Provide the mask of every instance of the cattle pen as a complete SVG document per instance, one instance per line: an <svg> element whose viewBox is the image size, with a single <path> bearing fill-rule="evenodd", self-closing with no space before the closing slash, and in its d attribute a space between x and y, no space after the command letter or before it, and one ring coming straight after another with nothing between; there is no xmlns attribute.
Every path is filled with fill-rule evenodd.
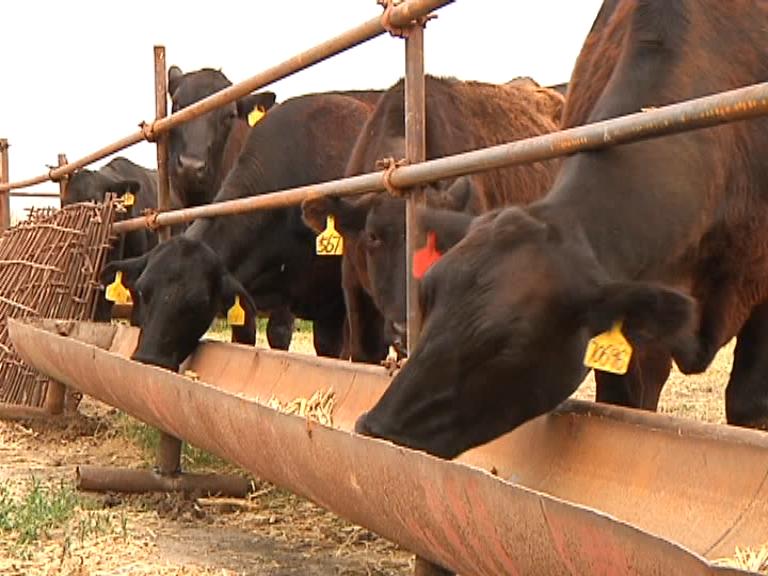
<svg viewBox="0 0 768 576"><path fill-rule="evenodd" d="M201 383L127 360L136 339L135 330L11 321L11 331L21 355L44 373L127 412L165 432L161 468L169 475L178 468L180 439L190 440L399 543L418 554L417 574L442 574L438 565L467 574L526 573L526 568L544 566L559 574L563 566L608 571L634 565L637 573L724 574L707 560L735 543L765 541L768 440L759 432L702 427L653 415L634 416L618 409L572 404L450 464L399 447L349 434L355 416L372 405L388 382L383 370L332 361L308 361L291 355L210 344L201 345L192 360ZM10 191L51 180L64 184L67 174L143 140L156 142L161 186L160 211L112 225L115 234L143 227L161 228L191 220L294 205L308 199L384 190L407 196L407 269L411 269L415 238L414 208L424 202L419 186L435 180L618 145L768 114L768 82L546 135L425 162L424 26L430 13L453 0L388 1L382 19L378 17L285 62L166 117L164 52L155 49L157 118L126 137L72 163L60 157L58 166L42 176L0 184L6 200ZM393 158L383 171L254 197L174 211L168 210L165 137L169 129L387 31L405 38L406 165ZM727 503L705 498L698 504L679 486L650 506L645 499L659 489L668 467L622 502L621 492L631 487L613 484L620 489L603 500L588 483L595 470L586 467L560 486L524 449L534 438L563 448L572 436L603 436L621 433L626 442L641 443L650 453L662 442L669 451L668 466L688 455L724 454L721 465L696 479L708 496L725 490ZM290 397L309 383L346 386L347 402L332 430L279 414L261 405L276 378L283 382L282 396ZM409 276L407 307L409 349L418 339L419 314L415 280ZM218 412L232 421L228 433L195 430L192 424ZM728 465L740 457L754 463L739 488L728 487ZM264 440L260 455L238 443L238 432L257 428ZM233 381L258 380L254 390L227 389L226 371ZM177 414L162 407L186 402L189 407ZM672 506L685 508L686 513L670 519ZM579 545L587 537L599 543L591 547ZM525 536L538 543L534 554ZM258 365L256 377L243 371ZM64 367L55 358L70 358ZM354 462L367 461L365 471Z"/></svg>

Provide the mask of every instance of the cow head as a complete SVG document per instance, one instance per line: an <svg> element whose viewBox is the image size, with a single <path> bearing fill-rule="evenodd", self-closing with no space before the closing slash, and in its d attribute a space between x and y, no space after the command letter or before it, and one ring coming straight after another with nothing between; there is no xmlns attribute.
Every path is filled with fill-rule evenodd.
<svg viewBox="0 0 768 576"><path fill-rule="evenodd" d="M83 202L102 202L107 193L112 193L121 196L128 192L135 194L139 192L141 185L137 180L111 178L100 172L85 169L77 172L71 176L65 197L61 202L66 205Z"/></svg>
<svg viewBox="0 0 768 576"><path fill-rule="evenodd" d="M406 320L406 271L405 200L381 194L372 194L357 199L323 198L304 202L303 209L305 222L317 232L323 231L328 215L334 216L337 228L344 237L346 255L354 260L355 268L363 278L362 283L383 315L400 338L406 337L402 329ZM474 191L469 177L461 177L446 189L431 186L424 190L428 208L418 210L417 219L419 234L418 245L424 245L427 232L435 233L438 251L444 253L464 236L473 217L460 211L465 210Z"/></svg>
<svg viewBox="0 0 768 576"><path fill-rule="evenodd" d="M271 92L251 93L231 104L218 108L191 121L173 128L170 132L169 145L169 170L174 190L185 207L209 202L217 192L216 187L223 176L220 172L226 144L235 123L244 120L257 106L267 110L275 103L275 94ZM172 111L176 112L230 86L231 82L218 70L204 69L184 74L178 66L172 66L168 73L168 91L172 100Z"/></svg>
<svg viewBox="0 0 768 576"><path fill-rule="evenodd" d="M477 218L466 237L433 266L423 279L419 292L423 321L421 338L412 355L373 409L359 418L355 430L449 459L507 432L526 421L554 408L574 391L587 372L582 363L588 338L610 328L614 322L623 321L623 333L634 345L652 342L671 347L693 333L694 302L680 293L657 286L638 283L608 283L586 242L564 241L561 229L517 207Z"/></svg>
<svg viewBox="0 0 768 576"><path fill-rule="evenodd" d="M193 350L217 314L226 314L237 298L245 312L245 325L233 328L233 341L255 344L255 307L250 297L238 280L227 271L216 253L203 243L180 236L173 238L140 257L109 263L102 272L102 283L107 284L113 281L117 271L121 271L124 285L131 291L134 307L138 307L137 319L141 329L138 345L132 356L133 360L175 370Z"/></svg>

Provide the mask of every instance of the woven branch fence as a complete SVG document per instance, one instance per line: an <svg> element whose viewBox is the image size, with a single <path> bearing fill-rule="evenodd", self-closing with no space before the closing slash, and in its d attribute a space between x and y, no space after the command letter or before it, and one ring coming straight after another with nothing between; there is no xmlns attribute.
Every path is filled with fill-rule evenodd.
<svg viewBox="0 0 768 576"><path fill-rule="evenodd" d="M51 209L30 210L29 218L4 232L0 237L0 417L10 417L28 412L53 413L46 403L49 390L61 384L53 383L22 362L12 347L7 328L7 318L30 317L52 318L66 320L89 320L93 318L97 301L100 296L98 276L110 248L110 228L114 217L115 205L112 201L102 204L74 204L59 210Z"/></svg>

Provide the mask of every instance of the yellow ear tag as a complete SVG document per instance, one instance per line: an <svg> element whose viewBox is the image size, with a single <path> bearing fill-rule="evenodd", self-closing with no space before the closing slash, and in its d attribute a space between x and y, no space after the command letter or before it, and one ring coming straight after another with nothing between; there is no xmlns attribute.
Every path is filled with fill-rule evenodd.
<svg viewBox="0 0 768 576"><path fill-rule="evenodd" d="M318 255L331 256L339 256L343 254L343 237L336 231L334 217L328 216L325 230L316 237L316 252Z"/></svg>
<svg viewBox="0 0 768 576"><path fill-rule="evenodd" d="M129 207L134 205L135 201L135 195L130 192L126 192L122 197L121 199L124 206Z"/></svg>
<svg viewBox="0 0 768 576"><path fill-rule="evenodd" d="M117 304L125 305L126 304L132 304L132 300L130 292L122 283L122 271L117 271L113 282L106 287L105 294L106 299Z"/></svg>
<svg viewBox="0 0 768 576"><path fill-rule="evenodd" d="M227 313L227 319L228 323L232 326L243 326L245 323L245 311L240 303L240 297L236 293L234 304L230 308Z"/></svg>
<svg viewBox="0 0 768 576"><path fill-rule="evenodd" d="M627 372L632 353L632 347L621 332L622 322L616 322L610 330L597 335L589 341L584 359L584 365L593 369L621 375Z"/></svg>
<svg viewBox="0 0 768 576"><path fill-rule="evenodd" d="M266 115L266 111L264 107L260 106L256 106L248 115L247 119L250 126L252 127L256 124Z"/></svg>

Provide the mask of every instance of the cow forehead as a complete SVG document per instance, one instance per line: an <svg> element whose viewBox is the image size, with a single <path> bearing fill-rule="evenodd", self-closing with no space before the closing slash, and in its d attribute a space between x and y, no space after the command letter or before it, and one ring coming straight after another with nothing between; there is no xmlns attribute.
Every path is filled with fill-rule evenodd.
<svg viewBox="0 0 768 576"><path fill-rule="evenodd" d="M172 96L174 103L181 107L189 105L226 88L232 84L219 71L206 71L192 72L184 76L176 90Z"/></svg>

